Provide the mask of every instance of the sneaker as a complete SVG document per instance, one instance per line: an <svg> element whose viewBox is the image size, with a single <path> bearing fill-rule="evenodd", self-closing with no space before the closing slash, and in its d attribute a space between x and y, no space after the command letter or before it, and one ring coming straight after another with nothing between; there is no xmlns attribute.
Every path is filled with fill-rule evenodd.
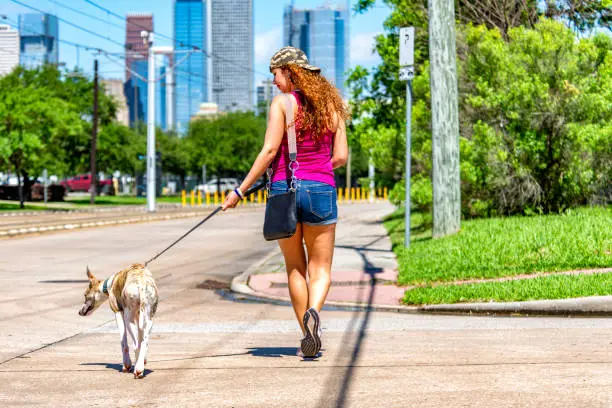
<svg viewBox="0 0 612 408"><path fill-rule="evenodd" d="M301 342L301 351L305 357L316 357L321 348L321 334L320 319L318 313L314 308L309 308L306 312L303 318L303 323L306 330L306 333Z"/></svg>

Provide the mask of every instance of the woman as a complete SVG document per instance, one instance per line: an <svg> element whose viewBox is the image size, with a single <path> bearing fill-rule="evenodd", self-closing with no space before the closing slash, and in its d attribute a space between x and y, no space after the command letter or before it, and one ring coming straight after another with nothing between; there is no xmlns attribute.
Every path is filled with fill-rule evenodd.
<svg viewBox="0 0 612 408"><path fill-rule="evenodd" d="M264 173L271 164L273 172L270 195L288 191L287 181L290 177L286 128L295 124L297 143L297 160L299 166L295 174L298 180L296 196L298 215L297 232L290 238L278 240L284 256L288 278L289 293L295 313L303 333L300 350L304 357L316 357L321 347L320 313L331 285L331 272L337 217L336 192L333 169L346 164L348 149L345 127L347 112L337 89L320 74L320 69L309 64L305 52L293 47L283 47L271 57L270 70L274 77L274 84L285 94L292 94L294 119L286 119L285 95L276 95L271 104L264 145L247 176L239 187L227 197L222 210L235 207L244 194Z"/></svg>

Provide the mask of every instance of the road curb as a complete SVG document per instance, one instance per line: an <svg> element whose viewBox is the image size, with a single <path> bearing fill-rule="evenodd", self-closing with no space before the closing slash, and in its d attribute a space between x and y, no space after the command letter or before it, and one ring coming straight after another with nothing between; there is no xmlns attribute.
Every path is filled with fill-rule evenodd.
<svg viewBox="0 0 612 408"><path fill-rule="evenodd" d="M103 227L116 225L161 221L168 220L190 218L203 215L203 212L191 212L187 213L171 214L157 216L153 215L147 216L133 217L119 220L99 221L92 221L80 223L70 223L57 225L23 228L0 231L0 238L9 238L33 234L39 234L79 229Z"/></svg>
<svg viewBox="0 0 612 408"><path fill-rule="evenodd" d="M480 315L531 316L587 317L612 317L612 296L598 296L581 298L501 303L476 303L429 305L419 306L391 305L384 305L347 302L326 301L324 309L348 311L367 311L388 312L410 314L425 314ZM231 290L249 300L276 304L291 305L289 297L280 297L256 292L243 282L235 285L232 280Z"/></svg>

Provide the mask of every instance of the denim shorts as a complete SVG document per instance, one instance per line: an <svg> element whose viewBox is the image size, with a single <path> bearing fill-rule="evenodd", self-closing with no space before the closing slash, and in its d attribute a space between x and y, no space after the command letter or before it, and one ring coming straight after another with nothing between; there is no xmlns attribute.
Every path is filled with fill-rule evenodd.
<svg viewBox="0 0 612 408"><path fill-rule="evenodd" d="M296 202L297 210L297 221L307 225L316 226L328 225L337 223L337 193L335 188L331 185L315 181L301 180L297 180ZM276 194L288 191L288 185L286 181L283 180L274 182L271 186L270 196L274 196Z"/></svg>

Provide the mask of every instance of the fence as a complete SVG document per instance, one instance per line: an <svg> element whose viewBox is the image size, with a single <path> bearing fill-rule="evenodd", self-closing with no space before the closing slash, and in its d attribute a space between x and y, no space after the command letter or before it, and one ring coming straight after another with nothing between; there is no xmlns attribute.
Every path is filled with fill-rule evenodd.
<svg viewBox="0 0 612 408"><path fill-rule="evenodd" d="M208 206L212 205L217 206L224 202L226 197L225 191L220 194L216 192L214 194L206 193L203 195L200 190L192 190L189 192L182 190L181 195L181 203L183 207L199 207L204 205ZM361 202L369 202L371 199L371 193L370 189L360 188L337 188L338 204L347 204ZM239 205L258 204L266 204L266 195L260 190L255 193L251 194L239 203ZM378 202L388 200L388 189L386 188L379 188L374 190L374 195L371 201Z"/></svg>

